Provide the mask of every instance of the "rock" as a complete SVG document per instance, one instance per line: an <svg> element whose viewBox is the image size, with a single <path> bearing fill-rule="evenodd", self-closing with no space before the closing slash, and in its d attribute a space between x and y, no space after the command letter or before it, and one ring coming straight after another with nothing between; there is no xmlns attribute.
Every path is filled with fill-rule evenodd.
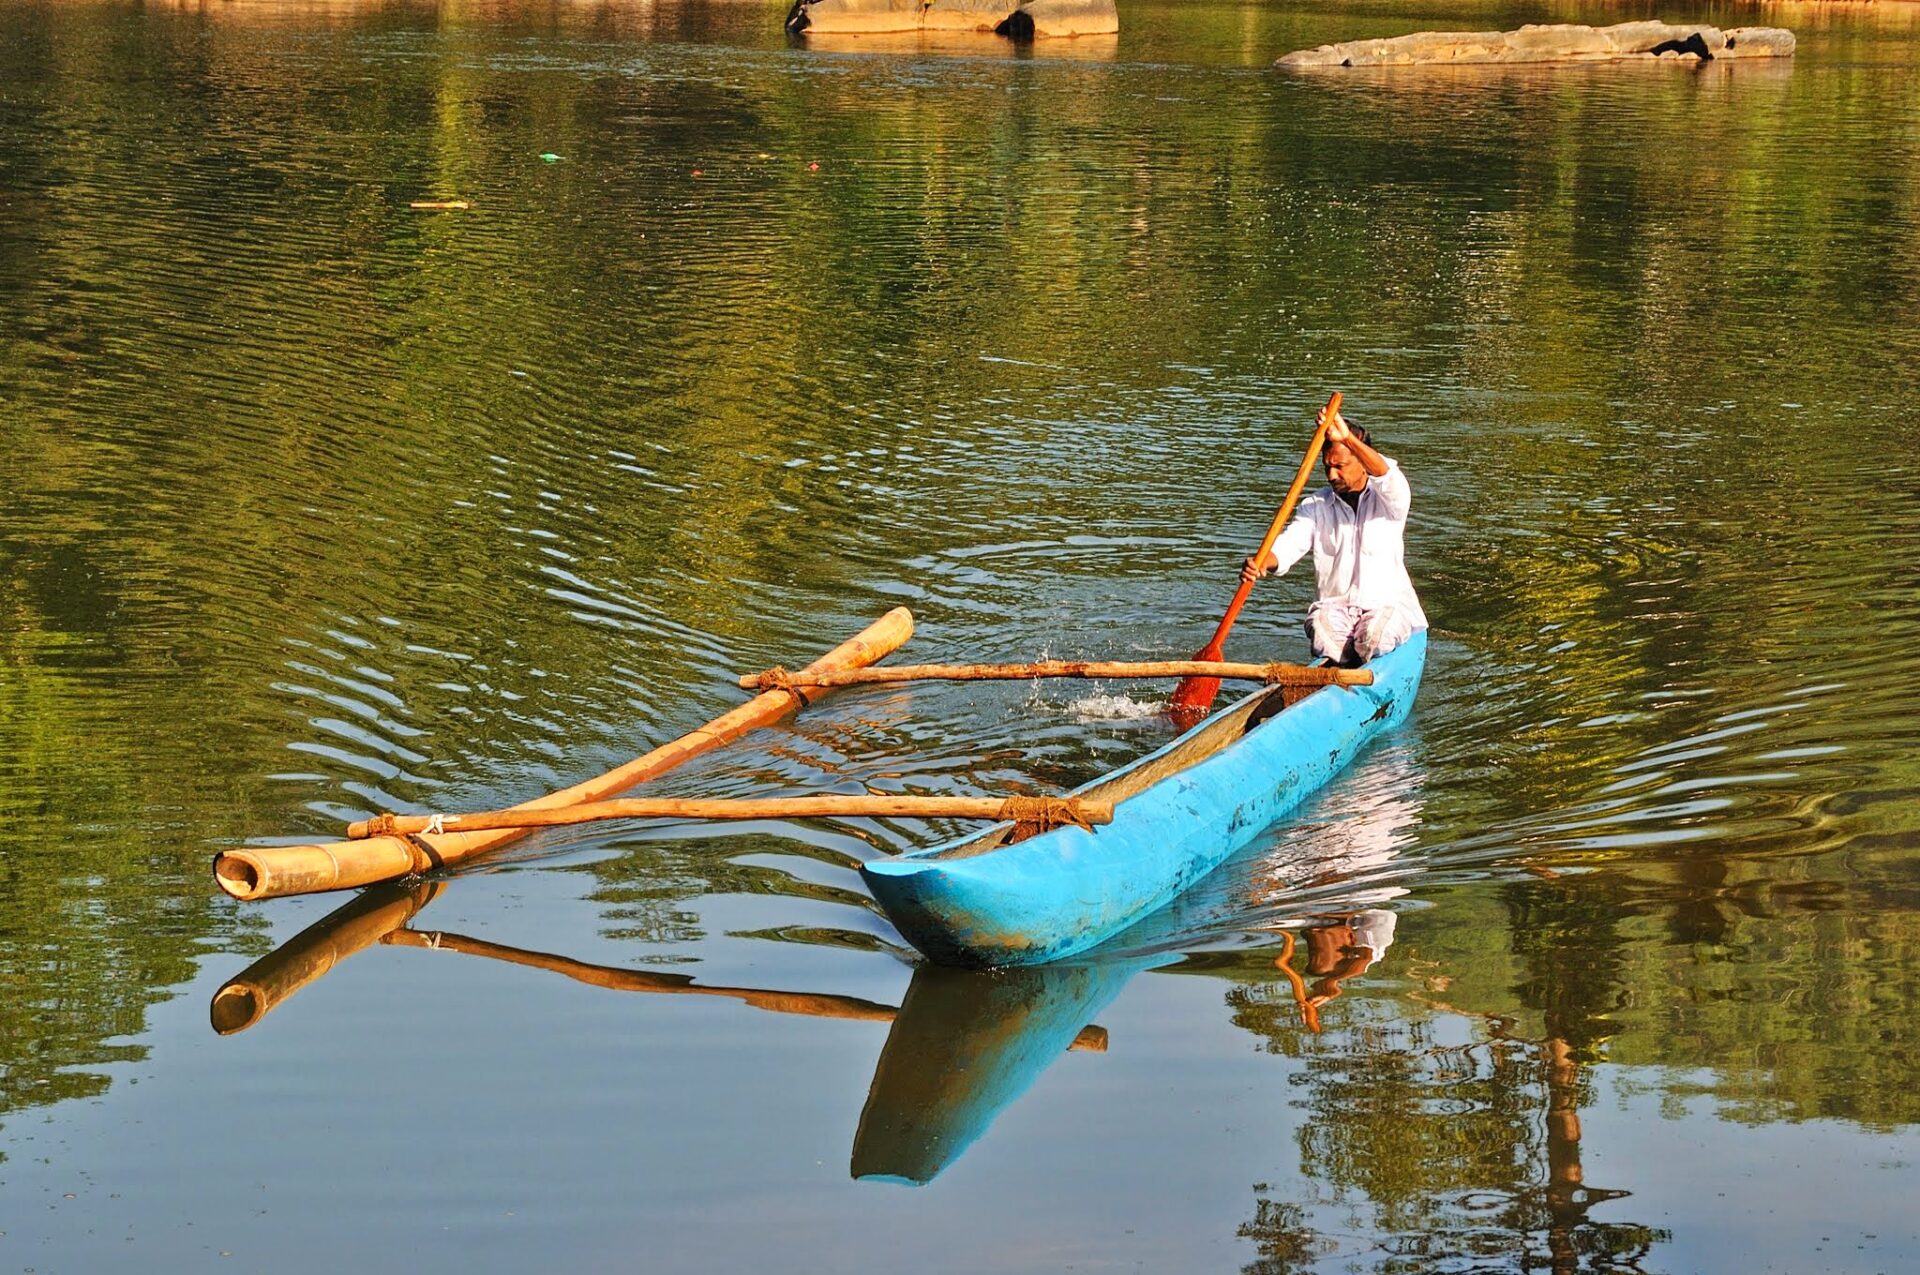
<svg viewBox="0 0 1920 1275"><path fill-rule="evenodd" d="M925 5L919 30L945 32L992 32L1016 8L1016 0L933 0Z"/></svg>
<svg viewBox="0 0 1920 1275"><path fill-rule="evenodd" d="M786 19L786 29L793 34L866 34L936 32L995 32L1019 40L1117 33L1118 17L1114 0L1031 0L1023 5L1017 0L797 0Z"/></svg>
<svg viewBox="0 0 1920 1275"><path fill-rule="evenodd" d="M1729 57L1789 57L1794 54L1796 45L1794 33L1786 29L1763 27L1732 28L1725 32L1726 41L1724 49L1718 56Z"/></svg>
<svg viewBox="0 0 1920 1275"><path fill-rule="evenodd" d="M1611 58L1620 52L1612 30L1574 24L1556 25L1529 24L1513 32L1498 34L1498 45L1503 55L1500 60L1527 61Z"/></svg>
<svg viewBox="0 0 1920 1275"><path fill-rule="evenodd" d="M1118 15L1114 0L1032 0L1018 9L995 28L998 33L1019 40L1115 34L1119 29Z"/></svg>
<svg viewBox="0 0 1920 1275"><path fill-rule="evenodd" d="M921 0L812 0L797 0L785 21L788 32L876 33L914 31L922 29L924 5Z"/></svg>
<svg viewBox="0 0 1920 1275"><path fill-rule="evenodd" d="M1776 28L1741 28L1725 32L1709 25L1636 21L1600 28L1575 24L1530 24L1509 32L1421 32L1399 37L1348 42L1290 53L1277 60L1274 66L1285 68L1500 64L1665 59L1704 61L1719 57L1791 57L1795 44L1792 32Z"/></svg>
<svg viewBox="0 0 1920 1275"><path fill-rule="evenodd" d="M1616 56L1645 54L1657 56L1665 45L1684 46L1696 34L1709 54L1717 52L1724 44L1724 35L1719 29L1701 24L1670 24L1653 20L1642 20L1596 29L1604 34L1616 50Z"/></svg>

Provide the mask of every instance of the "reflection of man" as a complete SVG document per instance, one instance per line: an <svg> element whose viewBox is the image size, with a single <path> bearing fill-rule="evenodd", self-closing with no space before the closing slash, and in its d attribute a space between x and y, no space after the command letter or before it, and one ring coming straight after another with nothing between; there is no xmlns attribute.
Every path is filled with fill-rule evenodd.
<svg viewBox="0 0 1920 1275"><path fill-rule="evenodd" d="M1314 1032L1320 1031L1319 1008L1342 994L1342 980L1362 974L1381 958L1393 942L1396 914L1382 909L1369 909L1308 928L1306 932L1308 951L1307 976L1318 979L1310 989L1289 963L1295 946L1291 933L1286 934L1284 950L1275 965L1290 979L1306 1026Z"/></svg>
<svg viewBox="0 0 1920 1275"><path fill-rule="evenodd" d="M1391 911L1372 909L1307 930L1308 975L1322 977L1331 990L1325 999L1339 995L1338 980L1359 975L1381 958L1392 943L1396 917Z"/></svg>

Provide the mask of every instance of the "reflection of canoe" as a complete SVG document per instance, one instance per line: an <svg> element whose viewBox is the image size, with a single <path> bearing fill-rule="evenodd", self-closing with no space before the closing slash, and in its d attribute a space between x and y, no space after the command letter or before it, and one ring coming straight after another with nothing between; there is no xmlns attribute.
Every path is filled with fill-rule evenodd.
<svg viewBox="0 0 1920 1275"><path fill-rule="evenodd" d="M407 929L405 924L447 887L445 882L377 885L302 932L220 988L211 1005L212 1026L223 1036L246 1030L285 1000L359 951L376 944L457 953L555 973L594 987L626 992L728 998L762 1011L819 1018L892 1023L855 1140L852 1168L856 1176L908 1182L927 1182L976 1140L1003 1107L1026 1090L1060 1051L1105 1051L1108 1033L1089 1021L1149 959L1086 967L1055 966L990 975L930 967L916 970L901 1008L847 995L700 984L686 974L599 965L454 934Z"/></svg>
<svg viewBox="0 0 1920 1275"><path fill-rule="evenodd" d="M1340 770L1372 737L1402 720L1410 711L1423 668L1427 637L1423 631L1371 664L1372 685L1322 687L1279 709L1295 693L1282 686L1258 690L1147 757L1078 790L1076 795L1117 800L1114 822L1091 829L1065 826L1017 841L1010 823L932 848L866 863L861 874L902 935L937 963L973 966L1038 964L1085 950L1164 904Z"/></svg>
<svg viewBox="0 0 1920 1275"><path fill-rule="evenodd" d="M1050 966L991 974L926 966L916 970L883 1049L854 1141L850 1171L855 1178L918 1184L929 1182L977 1140L1003 1108L1027 1090L1058 1055L1086 1036L1082 1029L1142 966L1138 961L1078 966Z"/></svg>

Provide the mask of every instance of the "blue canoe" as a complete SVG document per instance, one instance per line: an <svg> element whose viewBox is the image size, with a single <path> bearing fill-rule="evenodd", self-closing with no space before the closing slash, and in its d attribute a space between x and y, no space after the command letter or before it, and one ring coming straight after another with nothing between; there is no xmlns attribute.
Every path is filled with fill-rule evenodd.
<svg viewBox="0 0 1920 1275"><path fill-rule="evenodd" d="M868 887L903 936L935 963L971 967L1033 965L1055 960L1089 949L1167 903L1342 769L1373 737L1401 722L1411 710L1424 665L1427 634L1422 632L1372 663L1372 685L1322 687L1282 709L1284 687L1263 688L1210 717L1159 750L1077 790L1075 795L1115 800L1114 820L1091 831L1068 825L1014 842L1011 823L919 851L866 863L861 870Z"/></svg>

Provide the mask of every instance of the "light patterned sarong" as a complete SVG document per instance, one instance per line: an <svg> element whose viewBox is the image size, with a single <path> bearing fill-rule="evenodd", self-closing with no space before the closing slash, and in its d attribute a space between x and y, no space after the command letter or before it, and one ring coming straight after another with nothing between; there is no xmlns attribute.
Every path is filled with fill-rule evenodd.
<svg viewBox="0 0 1920 1275"><path fill-rule="evenodd" d="M1318 600L1309 607L1306 628L1314 653L1346 667L1354 667L1393 649L1405 641L1415 629L1414 618L1406 609L1390 605L1364 609L1345 598Z"/></svg>

